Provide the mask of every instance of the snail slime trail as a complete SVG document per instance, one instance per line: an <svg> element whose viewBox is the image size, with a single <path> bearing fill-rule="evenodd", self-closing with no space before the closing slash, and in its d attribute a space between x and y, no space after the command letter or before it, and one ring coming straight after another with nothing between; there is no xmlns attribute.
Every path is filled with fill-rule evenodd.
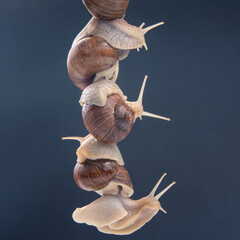
<svg viewBox="0 0 240 240"><path fill-rule="evenodd" d="M85 6L93 17L75 38L68 55L67 62L67 69L71 80L75 86L82 90L79 102L82 108L82 115L84 124L89 133L86 137L64 137L63 140L74 140L79 141L80 145L76 152L77 160L73 173L75 182L80 189L88 191L94 191L101 196L90 204L76 209L71 216L76 223L84 223L95 226L100 232L119 235L125 235L133 233L154 217L160 210L166 213L159 201L160 197L176 183L174 181L159 193L155 194L166 173L163 174L148 196L135 201L130 198L135 191L129 174L124 165L124 161L117 144L128 136L136 119L145 116L171 121L169 118L144 111L143 104L143 95L148 76L145 77L139 92L139 98L134 102L130 102L116 83L119 70L119 62L127 58L130 50L134 49L138 50L144 46L146 50L145 33L165 23L160 22L145 28L143 22L139 27L131 25L123 19L130 0L82 0Z"/></svg>

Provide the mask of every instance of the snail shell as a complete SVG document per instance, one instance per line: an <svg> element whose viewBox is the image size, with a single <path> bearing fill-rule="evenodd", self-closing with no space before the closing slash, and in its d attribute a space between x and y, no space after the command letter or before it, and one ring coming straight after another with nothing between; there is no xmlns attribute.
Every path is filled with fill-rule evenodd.
<svg viewBox="0 0 240 240"><path fill-rule="evenodd" d="M95 192L99 193L97 194L104 195L108 194L115 195L119 194L124 197L128 197L132 196L134 192L132 183L128 171L122 166L118 166L118 170L116 176L112 179L114 180L110 181L108 185L104 188Z"/></svg>
<svg viewBox="0 0 240 240"><path fill-rule="evenodd" d="M94 191L99 190L107 186L111 180L115 177L118 170L118 167L116 162L111 160L101 159L95 160L95 161L87 159L84 163L80 164L82 163L77 162L74 169L74 179L79 188L89 191Z"/></svg>
<svg viewBox="0 0 240 240"><path fill-rule="evenodd" d="M79 188L89 191L97 191L97 193L101 195L108 194L114 194L114 195L119 193L123 196L127 197L133 195L133 186L129 175L127 171L124 167L118 165L115 161L108 159L103 159L91 160L87 159L84 163L77 162L74 169L74 179Z"/></svg>
<svg viewBox="0 0 240 240"><path fill-rule="evenodd" d="M112 1L106 0L83 0L83 2L86 7L93 16L103 19L108 20L112 20L116 18L123 18L124 16L129 3L129 0L110 0Z"/></svg>
<svg viewBox="0 0 240 240"><path fill-rule="evenodd" d="M104 106L100 107L95 105L90 105L84 104L82 110L82 115L84 124L87 129L98 141L106 143L115 143L120 141L124 139L131 131L134 120L135 120L134 113L130 107L126 104L120 96L116 94L113 94L108 97L106 102Z"/></svg>
<svg viewBox="0 0 240 240"><path fill-rule="evenodd" d="M117 49L111 47L107 42L102 39L98 37L87 37L73 44L69 52L67 60L67 65L69 76L72 81L76 86L82 90L87 86L95 81L98 81L99 79L106 78L115 81L117 77L118 73L118 58L119 54Z"/></svg>

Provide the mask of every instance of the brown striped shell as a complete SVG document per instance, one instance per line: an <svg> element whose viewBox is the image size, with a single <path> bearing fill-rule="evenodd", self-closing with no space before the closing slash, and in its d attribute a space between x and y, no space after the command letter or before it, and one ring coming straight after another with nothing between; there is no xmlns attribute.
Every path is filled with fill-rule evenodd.
<svg viewBox="0 0 240 240"><path fill-rule="evenodd" d="M116 94L111 94L113 95L108 96L105 105L101 107L94 105L83 104L82 111L82 115L84 124L87 129L98 141L106 143L115 143L119 142L125 138L130 132L132 128L133 123L135 119L134 117L134 113L130 107L126 104L120 96Z"/></svg>
<svg viewBox="0 0 240 240"><path fill-rule="evenodd" d="M96 192L101 195L107 194L116 195L119 193L124 197L128 197L132 196L134 192L132 183L128 171L122 166L118 166L118 171L116 175L113 179L114 180L110 181L108 185L104 188L97 191Z"/></svg>
<svg viewBox="0 0 240 240"><path fill-rule="evenodd" d="M108 20L112 20L118 18L123 18L127 9L129 2L129 0L83 0L83 2L86 7L93 16L103 19Z"/></svg>
<svg viewBox="0 0 240 240"><path fill-rule="evenodd" d="M99 190L103 188L108 185L111 180L116 176L118 170L118 166L116 162L111 160L106 159L90 160L89 159L82 163L77 162L74 169L74 179L79 188L89 191L94 191Z"/></svg>
<svg viewBox="0 0 240 240"><path fill-rule="evenodd" d="M88 159L83 163L77 162L74 169L74 179L79 188L89 191L97 191L100 195L107 194L116 194L121 193L121 195L127 197L133 195L133 186L129 175L127 171L123 166L119 166L115 161L107 159L102 159L92 160Z"/></svg>
<svg viewBox="0 0 240 240"><path fill-rule="evenodd" d="M86 37L74 43L71 48L68 55L67 62L67 67L70 78L75 85L82 90L89 85L95 80L96 74L110 69L116 65L118 60L118 50L110 46L107 42L102 39L98 37ZM114 76L114 70L113 73Z"/></svg>

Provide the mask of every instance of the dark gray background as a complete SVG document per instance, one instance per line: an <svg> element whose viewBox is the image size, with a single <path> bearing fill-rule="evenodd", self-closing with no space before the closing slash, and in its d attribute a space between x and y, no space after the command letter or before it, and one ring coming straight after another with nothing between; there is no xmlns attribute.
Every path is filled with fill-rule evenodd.
<svg viewBox="0 0 240 240"><path fill-rule="evenodd" d="M136 99L145 74L149 75L144 98L144 106L147 111L171 117L171 122L147 118L136 121L131 133L119 146L135 188L134 200L147 195L163 172L169 173L159 191L175 179L178 183L160 199L163 207L169 212L166 216L161 211L149 223L132 235L121 237L99 233L94 227L76 224L70 217L74 209L86 205L98 197L96 193L82 191L76 187L72 174L76 159L75 152L78 146L77 142L62 142L60 137L72 135L83 136L87 134L81 118L81 108L78 103L81 92L70 82L66 69L66 58L73 39L89 20L91 16L79 0L0 0L0 69L1 77L0 100L1 127L0 131L0 239L58 239L155 239L240 239L239 218L239 169L240 151L239 142L240 126L239 68L240 32L240 1L230 0L173 0L149 1L131 0L125 18L129 23L139 26L143 20L148 25L164 20L165 25L148 33L146 37L149 50L132 51L128 58L121 62L118 84L131 101Z"/></svg>

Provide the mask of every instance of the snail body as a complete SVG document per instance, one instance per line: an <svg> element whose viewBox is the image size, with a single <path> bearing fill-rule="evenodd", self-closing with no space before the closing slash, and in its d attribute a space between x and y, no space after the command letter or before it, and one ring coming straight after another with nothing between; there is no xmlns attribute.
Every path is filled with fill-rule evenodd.
<svg viewBox="0 0 240 240"><path fill-rule="evenodd" d="M129 0L110 0L112 1L106 0L83 0L83 2L86 7L92 15L101 19L110 20L112 20L116 18L123 18L124 16L129 3Z"/></svg>
<svg viewBox="0 0 240 240"><path fill-rule="evenodd" d="M130 234L143 226L147 222L152 219L153 216L157 214L159 210L166 212L161 206L158 200L168 189L176 183L174 182L172 183L157 195L155 193L158 187L166 174L164 174L160 179L149 195L145 197L138 200L133 200L127 197L124 197L120 195L104 195L90 204L81 208L77 208L73 213L73 218L75 222L80 223L85 223L97 227L100 232L122 235Z"/></svg>
<svg viewBox="0 0 240 240"><path fill-rule="evenodd" d="M123 93L122 91L117 84L111 81L107 80L102 80L90 85L86 88L84 90L79 101L80 105L83 106L84 104L91 105L95 105L101 107L105 106L107 99L107 97L113 94L117 94L118 95L124 100L128 99L127 98Z"/></svg>
<svg viewBox="0 0 240 240"><path fill-rule="evenodd" d="M94 17L93 17L81 32L78 34L73 43L74 44L83 38L91 36L99 37L103 39L114 48L127 50L128 49L136 49L138 50L144 46L148 50L145 40L145 34L152 29L159 26L165 24L162 22L158 23L143 29L144 23L143 23L138 27L132 25L128 23L122 18L109 21Z"/></svg>

